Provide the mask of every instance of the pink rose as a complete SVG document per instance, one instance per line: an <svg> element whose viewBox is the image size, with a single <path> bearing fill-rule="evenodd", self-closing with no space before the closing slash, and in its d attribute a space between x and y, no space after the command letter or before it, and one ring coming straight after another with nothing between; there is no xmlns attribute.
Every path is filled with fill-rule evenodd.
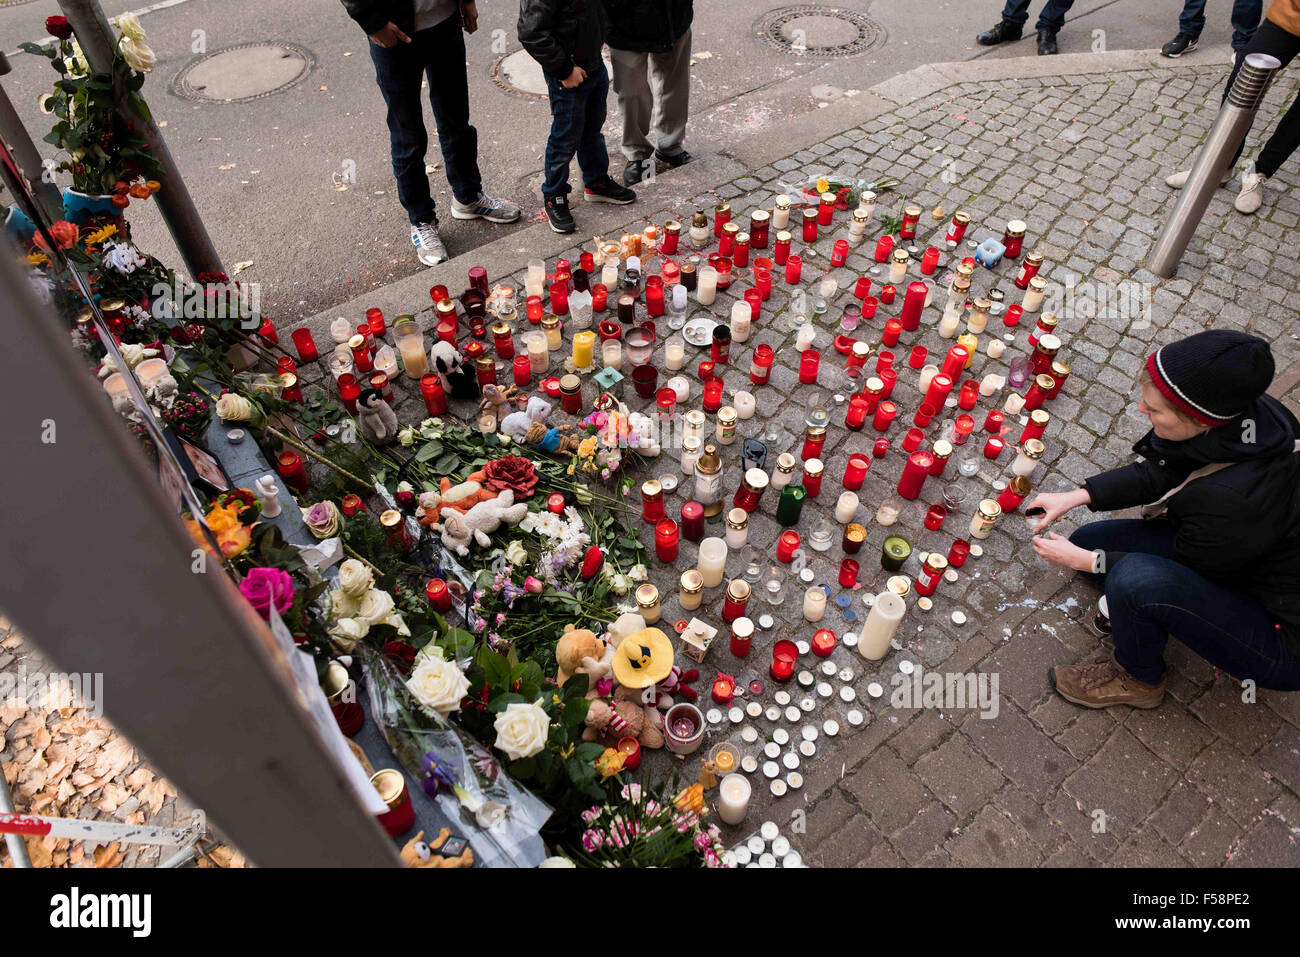
<svg viewBox="0 0 1300 957"><path fill-rule="evenodd" d="M541 594L545 586L542 581L533 576L527 576L524 583L524 587L527 592L531 594Z"/></svg>
<svg viewBox="0 0 1300 957"><path fill-rule="evenodd" d="M255 567L249 571L239 586L241 592L262 617L269 620L269 607L274 606L278 614L282 614L292 606L296 590L290 575L281 569L268 567Z"/></svg>

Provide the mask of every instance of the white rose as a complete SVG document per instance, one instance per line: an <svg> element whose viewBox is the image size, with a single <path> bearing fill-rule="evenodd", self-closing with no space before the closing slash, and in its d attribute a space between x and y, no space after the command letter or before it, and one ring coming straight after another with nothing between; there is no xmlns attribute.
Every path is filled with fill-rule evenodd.
<svg viewBox="0 0 1300 957"><path fill-rule="evenodd" d="M527 559L527 551L523 544L518 540L513 540L507 546L505 553L506 560L513 565L519 565L524 563Z"/></svg>
<svg viewBox="0 0 1300 957"><path fill-rule="evenodd" d="M401 613L395 610L378 623L390 625L395 628L400 636L409 637L411 633L405 623Z"/></svg>
<svg viewBox="0 0 1300 957"><path fill-rule="evenodd" d="M610 582L612 590L618 595L626 595L631 588L631 581L626 576L621 573L617 573L611 578Z"/></svg>
<svg viewBox="0 0 1300 957"><path fill-rule="evenodd" d="M218 398L215 408L218 415L223 421L247 421L252 419L254 414L252 402L235 393L226 393Z"/></svg>
<svg viewBox="0 0 1300 957"><path fill-rule="evenodd" d="M339 619L356 617L359 607L359 600L340 589L334 589L329 594L329 611L332 618Z"/></svg>
<svg viewBox="0 0 1300 957"><path fill-rule="evenodd" d="M530 757L545 748L550 726L550 718L539 704L512 703L507 706L505 711L497 715L494 724L496 735L495 746L513 760Z"/></svg>
<svg viewBox="0 0 1300 957"><path fill-rule="evenodd" d="M113 21L123 36L140 44L146 40L146 34L140 21L134 13L127 12L117 16Z"/></svg>
<svg viewBox="0 0 1300 957"><path fill-rule="evenodd" d="M487 801L475 813L476 821L480 828L486 830L496 826L504 822L506 818L506 806L497 802Z"/></svg>
<svg viewBox="0 0 1300 957"><path fill-rule="evenodd" d="M371 589L361 598L357 617L362 618L372 625L383 623L394 611L395 604L391 595L385 591L377 589Z"/></svg>
<svg viewBox="0 0 1300 957"><path fill-rule="evenodd" d="M121 42L120 47L123 57L130 68L139 72L146 73L150 72L156 64L157 60L156 56L150 47L143 43L124 37Z"/></svg>
<svg viewBox="0 0 1300 957"><path fill-rule="evenodd" d="M576 864L571 859L561 856L555 856L544 859L538 866L539 869L567 869L576 868Z"/></svg>
<svg viewBox="0 0 1300 957"><path fill-rule="evenodd" d="M424 657L418 659L410 677L406 683L413 696L423 705L444 716L460 709L461 700L469 690L470 683L454 664L435 657Z"/></svg>
<svg viewBox="0 0 1300 957"><path fill-rule="evenodd" d="M335 622L328 632L331 635L354 642L365 637L369 630L369 623L359 618L344 618Z"/></svg>
<svg viewBox="0 0 1300 957"><path fill-rule="evenodd" d="M399 444L404 447L409 447L413 444L416 433L415 427L407 426L399 430L398 437Z"/></svg>
<svg viewBox="0 0 1300 957"><path fill-rule="evenodd" d="M348 559L340 565L337 578L339 590L352 599L358 600L368 592L373 585L373 576L369 568L361 562L355 559Z"/></svg>
<svg viewBox="0 0 1300 957"><path fill-rule="evenodd" d="M631 568L628 573L628 578L634 582L643 582L648 580L648 570L645 565L639 563Z"/></svg>

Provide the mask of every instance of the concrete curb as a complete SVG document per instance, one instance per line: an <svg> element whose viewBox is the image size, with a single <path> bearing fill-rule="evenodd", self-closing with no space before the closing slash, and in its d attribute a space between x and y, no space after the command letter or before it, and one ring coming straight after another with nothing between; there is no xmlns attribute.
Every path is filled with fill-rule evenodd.
<svg viewBox="0 0 1300 957"><path fill-rule="evenodd" d="M826 139L958 83L989 83L1003 80L1112 73L1156 68L1167 69L1232 62L1232 50L1226 46L1204 48L1191 57L1171 59L1160 56L1158 49L965 60L921 65L873 86L858 95L837 100L828 107L802 114L774 129L745 138L725 151L699 154L692 164L660 175L652 185L639 187L635 209L646 222L661 221L663 212L678 205L684 198L695 196ZM290 328L306 327L327 340L328 323L340 314L357 321L368 307L377 306L387 315L428 312L427 289L440 282L455 290L462 287L469 264L488 264L490 275L505 275L521 269L529 259L550 258L589 237L623 227L630 217L627 206L591 206L575 201L574 207L579 229L574 235L556 235L544 221L513 228L499 239L426 270L368 292L297 323Z"/></svg>

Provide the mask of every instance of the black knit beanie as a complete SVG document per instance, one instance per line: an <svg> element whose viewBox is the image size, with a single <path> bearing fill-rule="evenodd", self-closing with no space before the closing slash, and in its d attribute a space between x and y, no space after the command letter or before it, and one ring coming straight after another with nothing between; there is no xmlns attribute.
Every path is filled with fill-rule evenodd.
<svg viewBox="0 0 1300 957"><path fill-rule="evenodd" d="M1156 388L1180 410L1205 425L1218 426L1231 421L1244 411L1265 392L1273 379L1275 366L1268 343L1261 338L1237 331L1212 329L1163 346L1147 359L1147 370Z"/></svg>

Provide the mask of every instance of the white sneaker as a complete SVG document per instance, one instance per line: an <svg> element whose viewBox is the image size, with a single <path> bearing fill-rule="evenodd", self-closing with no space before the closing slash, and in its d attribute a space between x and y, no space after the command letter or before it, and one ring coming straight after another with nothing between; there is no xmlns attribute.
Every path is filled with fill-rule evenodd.
<svg viewBox="0 0 1300 957"><path fill-rule="evenodd" d="M452 205L452 218L463 220L483 219L493 223L512 223L521 217L521 208L512 203L492 196L481 190L478 199L473 204L462 204L453 198Z"/></svg>
<svg viewBox="0 0 1300 957"><path fill-rule="evenodd" d="M418 257L421 263L427 266L432 266L445 261L449 258L446 248L441 239L436 223L413 224L410 236L412 244L416 248Z"/></svg>
<svg viewBox="0 0 1300 957"><path fill-rule="evenodd" d="M1185 185L1190 175L1191 170L1184 170L1172 174L1165 179L1166 185L1174 189L1182 189ZM1220 182L1221 185L1225 185L1232 179L1232 172L1228 171L1222 178Z"/></svg>
<svg viewBox="0 0 1300 957"><path fill-rule="evenodd" d="M1241 184L1241 189L1234 203L1235 209L1244 214L1254 214L1262 204L1262 197L1263 186L1267 181L1268 177L1262 174L1251 172L1243 173Z"/></svg>

